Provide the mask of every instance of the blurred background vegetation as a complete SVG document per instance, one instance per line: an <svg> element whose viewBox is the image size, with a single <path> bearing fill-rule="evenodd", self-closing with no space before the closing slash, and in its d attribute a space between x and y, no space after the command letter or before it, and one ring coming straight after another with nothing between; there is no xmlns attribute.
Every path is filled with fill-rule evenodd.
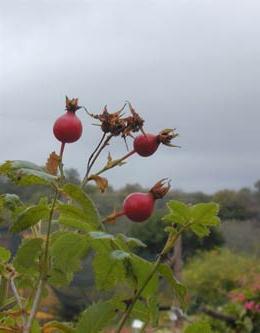
<svg viewBox="0 0 260 333"><path fill-rule="evenodd" d="M200 192L188 193L178 190L171 191L166 198L157 202L157 208L152 217L145 223L140 224L132 223L123 218L114 225L109 226L110 233L123 232L129 236L136 237L142 240L148 247L139 249L138 254L148 259L154 259L161 249L166 238L162 217L166 212L166 202L171 199L179 200L192 204L200 202L214 201L220 204L220 217L222 221L221 228L216 229L207 237L201 240L187 232L183 237L177 259L174 253L170 259L174 268L178 260L178 278L182 279L189 291L187 306L185 310L189 317L209 322L215 333L244 332L260 332L260 258L260 181L257 181L252 188L243 188L237 191L225 189L210 195ZM82 270L76 276L71 287L51 291L48 300L44 303L42 315L47 311L49 318L52 314L63 320L73 320L89 304L101 297L107 297L95 292L93 276L91 270L91 254L82 264ZM132 184L115 191L111 186L105 193L100 193L95 186L87 185L86 190L96 204L101 216L109 215L114 209L120 209L124 199L129 193L139 191L147 191L138 184ZM23 200L31 203L36 202L42 197L50 194L46 188L41 186L25 187L17 187L4 178L0 178L0 193L14 193L20 196ZM0 230L0 245L7 245L14 253L20 241L19 237L12 235L9 231L9 220L7 215L1 217ZM161 289L161 307L169 312L161 316L171 327L171 316L169 310L174 306L178 307L168 295L167 291L162 284ZM79 175L76 169L70 169L66 171L68 182L79 183ZM182 320L186 320L184 315Z"/></svg>

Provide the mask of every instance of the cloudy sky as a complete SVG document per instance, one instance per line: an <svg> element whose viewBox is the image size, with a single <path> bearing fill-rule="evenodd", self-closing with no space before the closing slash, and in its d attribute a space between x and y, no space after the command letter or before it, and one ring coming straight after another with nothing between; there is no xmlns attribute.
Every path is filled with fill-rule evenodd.
<svg viewBox="0 0 260 333"><path fill-rule="evenodd" d="M260 176L260 42L260 0L48 0L9 0L0 2L0 134L1 160L23 158L43 165L50 151L59 150L59 144L53 136L52 127L54 120L64 112L65 95L76 97L93 113L98 113L106 103L110 111L118 110L126 99L130 100L137 110L146 120L146 132L157 132L166 127L176 127L181 136L175 141L183 148L174 150L163 146L152 158L132 157L125 167L112 170L106 175L115 187L137 182L148 187L159 179L166 176L173 179L173 186L185 190L201 190L209 192L224 188L238 188L252 185ZM75 167L83 174L88 155L100 136L98 128L91 126L91 121L84 112L78 112L79 116L84 123L84 135L78 143L67 145L64 160L67 167ZM115 158L125 153L125 145L117 138L109 149Z"/></svg>

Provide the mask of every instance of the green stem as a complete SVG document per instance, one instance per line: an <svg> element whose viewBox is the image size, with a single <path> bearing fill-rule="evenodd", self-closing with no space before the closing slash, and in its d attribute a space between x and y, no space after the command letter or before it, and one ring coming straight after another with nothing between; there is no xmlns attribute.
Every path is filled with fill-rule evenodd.
<svg viewBox="0 0 260 333"><path fill-rule="evenodd" d="M115 333L120 333L125 324L129 317L137 301L146 287L157 271L160 265L162 260L165 256L174 246L176 242L179 237L183 232L186 229L193 223L191 222L185 225L173 236L169 235L168 239L163 249L154 264L153 268L145 280L142 286L135 295L130 305L127 310L124 314Z"/></svg>
<svg viewBox="0 0 260 333"><path fill-rule="evenodd" d="M111 164L111 166L106 165L105 167L104 167L99 171L95 174L97 176L110 169L114 168L116 166L121 164L122 162L135 153L135 150L130 151L128 154L127 154L121 158L117 160L113 161L116 163Z"/></svg>
<svg viewBox="0 0 260 333"><path fill-rule="evenodd" d="M48 256L50 239L51 229L51 224L58 196L58 190L56 189L49 216L47 229L46 240L43 258L43 262L42 271L40 272L40 276L38 285L36 291L31 311L28 320L25 325L24 328L23 333L29 333L31 329L32 324L38 310L43 289L45 283L47 279L48 271L48 263L49 259Z"/></svg>
<svg viewBox="0 0 260 333"><path fill-rule="evenodd" d="M157 271L161 262L162 258L162 257L160 254L153 267L153 268L145 280L142 286L139 290L135 295L130 305L127 310L124 314L115 333L120 333L125 324L129 317L136 303L143 291L154 275Z"/></svg>
<svg viewBox="0 0 260 333"><path fill-rule="evenodd" d="M49 216L47 229L46 240L44 254L44 258L45 268L47 267L48 261L48 255L49 245L51 229L51 224L53 216L56 203L58 196L58 190L56 189L53 201L50 212Z"/></svg>
<svg viewBox="0 0 260 333"><path fill-rule="evenodd" d="M18 305L21 311L21 313L23 324L24 326L26 323L26 312L23 305L22 301L17 289L14 281L14 277L13 276L10 280L10 285L15 298Z"/></svg>

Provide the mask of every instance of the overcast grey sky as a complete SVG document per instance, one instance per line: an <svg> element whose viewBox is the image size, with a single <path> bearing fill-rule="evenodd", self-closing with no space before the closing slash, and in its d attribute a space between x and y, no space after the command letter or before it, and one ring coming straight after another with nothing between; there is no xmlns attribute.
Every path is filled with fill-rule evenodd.
<svg viewBox="0 0 260 333"><path fill-rule="evenodd" d="M185 190L200 190L211 192L223 188L238 188L252 185L260 176L260 129L260 0L48 0L2 0L0 4L0 60L1 78L0 127L1 161L8 159L27 159L43 165L50 151L59 150L59 144L52 134L52 126L55 119L64 112L64 96L79 97L80 103L86 105L91 112L98 113L106 103L110 111L114 111L121 107L125 99L129 99L138 111L146 120L146 130L157 132L166 127L176 127L181 136L175 141L183 147L175 150L163 147L151 158L132 157L125 167L112 170L107 174L110 183L117 187L136 182L149 186L159 179L166 176L173 179L173 186ZM78 112L84 124L84 135L78 143L67 145L64 161L67 167L75 167L83 172L87 157L98 139L99 131L91 125L91 120L82 112ZM113 140L117 144L110 149L113 157L120 157L125 151L125 145L119 140Z"/></svg>

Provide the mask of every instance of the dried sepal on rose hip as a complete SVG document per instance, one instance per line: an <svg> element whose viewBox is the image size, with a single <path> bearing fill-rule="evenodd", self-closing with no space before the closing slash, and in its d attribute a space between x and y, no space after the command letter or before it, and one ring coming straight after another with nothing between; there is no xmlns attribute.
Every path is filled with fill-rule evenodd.
<svg viewBox="0 0 260 333"><path fill-rule="evenodd" d="M134 109L128 101L119 111L113 113L109 113L106 105L103 110L101 114L92 114L87 112L91 117L100 121L100 126L102 131L107 134L108 133L114 136L121 135L124 139L128 136L132 136L132 132L136 132L140 130L144 133L143 128L144 121ZM124 118L122 112L128 103L131 115Z"/></svg>
<svg viewBox="0 0 260 333"><path fill-rule="evenodd" d="M69 99L66 95L66 113L58 118L55 122L53 128L53 132L55 136L58 140L64 144L67 143L71 143L76 141L81 137L82 133L82 125L80 119L76 116L75 112L81 108L82 107L78 105L78 98Z"/></svg>
<svg viewBox="0 0 260 333"><path fill-rule="evenodd" d="M123 207L122 211L118 212L114 212L106 218L104 222L107 223L114 224L119 217L123 216L127 216L131 221L136 222L143 222L149 218L152 214L154 209L155 201L164 197L168 192L170 188L170 182L165 178L156 183L149 191L145 193L141 192L135 192L128 195L125 199L123 203Z"/></svg>
<svg viewBox="0 0 260 333"><path fill-rule="evenodd" d="M178 135L179 134L175 133L175 129L164 129L166 130L162 130L158 135L148 133L137 136L134 140L133 147L134 145L134 151L139 155L143 157L147 157L150 156L156 152L160 144L163 144L167 146L175 147L179 147L180 146L173 145L170 141L178 136Z"/></svg>
<svg viewBox="0 0 260 333"><path fill-rule="evenodd" d="M122 117L122 112L126 105L126 104L118 111L113 113L109 113L107 109L107 106L105 106L101 114L92 114L88 112L88 113L91 117L100 121L101 122L100 126L103 132L112 134L113 136L117 136L121 134L125 127L125 123Z"/></svg>
<svg viewBox="0 0 260 333"><path fill-rule="evenodd" d="M125 126L125 128L123 132L122 133L122 137L132 136L132 132L138 132L139 130L144 134L145 134L143 128L144 123L144 119L138 114L132 106L132 105L128 100L127 102L128 106L131 113L131 116L124 118Z"/></svg>

